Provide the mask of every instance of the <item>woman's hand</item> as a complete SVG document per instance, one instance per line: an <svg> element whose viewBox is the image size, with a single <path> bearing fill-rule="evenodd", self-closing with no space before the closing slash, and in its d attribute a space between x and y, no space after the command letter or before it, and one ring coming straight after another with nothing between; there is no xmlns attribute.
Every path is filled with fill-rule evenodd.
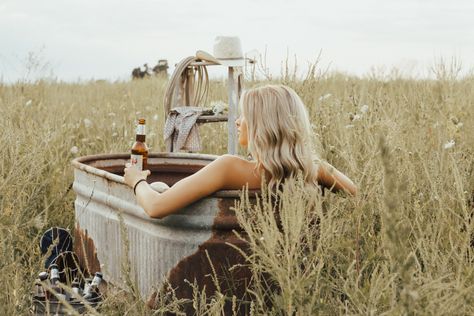
<svg viewBox="0 0 474 316"><path fill-rule="evenodd" d="M129 186L133 188L134 186L139 180L144 179L146 180L148 175L150 175L150 170L147 170L141 171L137 168L129 163L126 163L124 170L124 182Z"/></svg>

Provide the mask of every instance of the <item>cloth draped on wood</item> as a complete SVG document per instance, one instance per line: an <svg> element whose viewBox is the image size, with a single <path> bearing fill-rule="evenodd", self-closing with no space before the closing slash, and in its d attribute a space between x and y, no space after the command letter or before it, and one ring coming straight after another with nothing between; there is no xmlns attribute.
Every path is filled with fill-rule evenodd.
<svg viewBox="0 0 474 316"><path fill-rule="evenodd" d="M198 128L196 121L203 112L204 108L200 107L185 106L174 108L170 111L166 120L164 130L164 136L167 152L176 152L180 150L183 150L196 152L201 150L201 142Z"/></svg>

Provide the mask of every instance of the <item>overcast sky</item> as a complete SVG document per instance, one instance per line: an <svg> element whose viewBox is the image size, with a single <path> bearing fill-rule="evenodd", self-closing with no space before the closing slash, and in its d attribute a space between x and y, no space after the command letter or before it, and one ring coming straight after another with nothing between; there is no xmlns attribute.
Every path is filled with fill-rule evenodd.
<svg viewBox="0 0 474 316"><path fill-rule="evenodd" d="M201 49L212 52L214 38L219 35L235 35L240 37L244 51L267 51L267 60L272 73L279 75L281 63L289 52L291 56L295 55L303 68L322 51L321 65L337 70L360 75L367 73L373 67L381 68L400 67L406 72L423 73L438 57L461 59L465 70L474 68L474 0L401 0L395 1L373 0L343 1L338 0L324 1L307 0L303 1L255 0L226 1L210 0L176 0L172 1L66 0L0 0L0 80L10 82L23 78L27 73L26 58L31 51L46 66L44 71L35 71L46 76L52 72L58 79L71 81L82 79L127 79L133 68L144 64L155 65L158 59L168 59L171 65Z"/></svg>

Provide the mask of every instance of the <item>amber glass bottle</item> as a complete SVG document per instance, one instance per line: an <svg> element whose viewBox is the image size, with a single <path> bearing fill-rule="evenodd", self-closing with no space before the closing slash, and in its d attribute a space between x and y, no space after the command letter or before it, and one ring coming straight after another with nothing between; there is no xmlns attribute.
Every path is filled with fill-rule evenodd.
<svg viewBox="0 0 474 316"><path fill-rule="evenodd" d="M131 149L131 164L136 165L139 170L146 170L147 168L148 148L145 142L146 135L145 130L145 119L139 119L136 132L136 140Z"/></svg>

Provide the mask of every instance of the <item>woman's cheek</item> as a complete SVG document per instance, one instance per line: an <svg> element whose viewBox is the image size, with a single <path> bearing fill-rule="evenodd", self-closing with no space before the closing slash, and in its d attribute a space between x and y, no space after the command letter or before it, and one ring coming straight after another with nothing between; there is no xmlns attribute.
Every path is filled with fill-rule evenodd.
<svg viewBox="0 0 474 316"><path fill-rule="evenodd" d="M246 147L248 143L248 141L246 135L243 133L239 133L239 139L238 137L239 143L240 145L244 147Z"/></svg>

